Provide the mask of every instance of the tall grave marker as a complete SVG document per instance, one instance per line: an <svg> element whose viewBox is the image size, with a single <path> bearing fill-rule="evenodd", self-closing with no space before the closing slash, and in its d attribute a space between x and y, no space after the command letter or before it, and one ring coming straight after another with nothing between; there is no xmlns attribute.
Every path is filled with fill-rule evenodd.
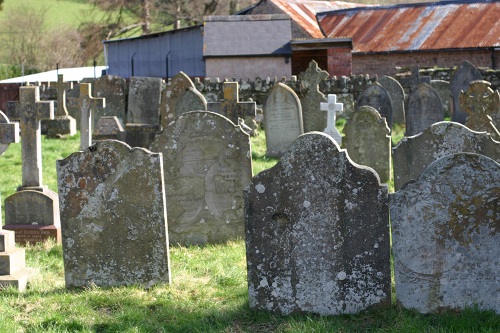
<svg viewBox="0 0 500 333"><path fill-rule="evenodd" d="M324 94L319 91L319 83L329 77L328 72L320 69L316 61L314 60L310 62L306 71L299 74L301 81L301 83L307 91L304 97L301 98L304 128L304 132L319 131L323 131L327 123L327 115L325 112L321 112L320 107L320 103L328 102L327 101Z"/></svg>
<svg viewBox="0 0 500 333"><path fill-rule="evenodd" d="M91 92L91 83L80 83L80 94L79 98L80 110L80 130L81 134L80 143L80 149L83 150L87 149L92 143L92 138L93 110L98 107L103 108L105 107L105 98L96 98L92 97Z"/></svg>
<svg viewBox="0 0 500 333"><path fill-rule="evenodd" d="M64 81L63 74L59 74L57 83L56 87L57 91L57 106L54 119L49 119L45 121L47 128L47 137L55 137L67 135L71 136L75 135L77 131L75 118L69 115L66 106L66 90L71 89L72 87L72 83L65 83Z"/></svg>
<svg viewBox="0 0 500 333"><path fill-rule="evenodd" d="M392 130L392 118L393 112L392 101L387 91L379 82L374 82L370 85L361 93L356 102L356 108L363 106L370 106L374 108L379 112L381 116L385 118L390 129Z"/></svg>
<svg viewBox="0 0 500 333"><path fill-rule="evenodd" d="M235 124L239 124L238 118L244 119L247 117L251 117L255 118L256 114L256 102L251 101L247 102L239 102L239 86L238 82L224 82L223 85L224 95L224 99L222 102L208 103L208 110L222 115L226 117L231 120Z"/></svg>
<svg viewBox="0 0 500 333"><path fill-rule="evenodd" d="M8 117L0 110L0 155L2 155L11 143L19 143L19 124L17 123L10 122Z"/></svg>
<svg viewBox="0 0 500 333"><path fill-rule="evenodd" d="M418 86L418 88L411 93L408 100L405 136L413 136L423 131L433 124L444 120L444 110L440 96L429 84L423 83Z"/></svg>
<svg viewBox="0 0 500 333"><path fill-rule="evenodd" d="M401 84L397 80L392 77L388 76L384 76L377 81L386 89L391 99L393 110L393 123L401 124L405 124L405 100L406 98L404 90Z"/></svg>
<svg viewBox="0 0 500 333"><path fill-rule="evenodd" d="M482 75L474 65L468 61L464 61L453 73L450 82L451 92L453 104L452 113L452 121L458 122L462 124L466 123L467 116L467 112L460 106L459 96L462 90L465 91L468 89L469 85L472 81L478 80L482 80Z"/></svg>
<svg viewBox="0 0 500 333"><path fill-rule="evenodd" d="M337 103L337 96L334 94L328 94L327 102L320 102L320 111L327 111L327 125L323 132L329 135L341 146L342 144L342 136L336 127L336 117L337 113L343 112L343 103Z"/></svg>

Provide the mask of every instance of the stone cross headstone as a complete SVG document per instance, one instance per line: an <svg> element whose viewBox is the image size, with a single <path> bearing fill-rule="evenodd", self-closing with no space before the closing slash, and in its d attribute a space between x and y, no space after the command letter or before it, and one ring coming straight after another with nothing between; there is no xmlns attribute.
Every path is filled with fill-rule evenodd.
<svg viewBox="0 0 500 333"><path fill-rule="evenodd" d="M63 253L66 287L88 287L94 285L101 287L133 285L140 285L147 288L160 283L170 283L169 250L166 215L165 192L162 171L162 155L142 148L132 148L124 143L113 140L109 140L96 143L83 151L74 153L65 159L57 161L58 187L59 186L62 227Z"/></svg>
<svg viewBox="0 0 500 333"><path fill-rule="evenodd" d="M373 108L369 106L363 106L356 110L349 120L345 123L343 131L345 135L342 147L346 149L351 159L356 163L373 168L378 174L381 183L388 183L391 178L391 172L392 168L391 163L391 139L390 130L387 125L385 118L382 118L378 112Z"/></svg>
<svg viewBox="0 0 500 333"><path fill-rule="evenodd" d="M196 89L194 84L191 80L183 71L174 76L162 93L160 112L161 122L161 127L165 128L174 117L187 112L197 110L207 110L207 102L203 95Z"/></svg>
<svg viewBox="0 0 500 333"><path fill-rule="evenodd" d="M319 131L323 131L327 123L327 114L320 111L320 103L327 101L323 93L319 92L319 86L320 82L328 78L328 72L319 68L317 62L313 60L310 62L307 70L299 74L301 84L307 91L305 95L301 99L302 110L303 116L304 132Z"/></svg>
<svg viewBox="0 0 500 333"><path fill-rule="evenodd" d="M497 126L493 121L494 114L500 114L500 94L497 89L495 92L491 87L491 82L479 80L477 81L472 81L467 90L461 92L459 97L460 107L468 113L468 116L465 125L472 130L479 131L487 131L495 140L500 141L500 133Z"/></svg>
<svg viewBox="0 0 500 333"><path fill-rule="evenodd" d="M282 83L278 83L273 87L268 96L264 108L265 115L264 120L264 127L266 135L266 156L273 157L280 157L284 153L297 137L303 134L302 109L300 101L296 93L289 87Z"/></svg>
<svg viewBox="0 0 500 333"><path fill-rule="evenodd" d="M475 66L468 61L464 61L453 73L450 82L451 92L453 104L452 113L452 121L458 122L462 124L466 124L467 115L466 111L460 107L459 96L462 90L464 91L468 89L469 85L472 81L479 80L483 79L481 74Z"/></svg>
<svg viewBox="0 0 500 333"><path fill-rule="evenodd" d="M195 244L218 243L244 236L243 207L242 190L251 182L252 170L249 136L227 118L216 113L200 111L193 111L178 116L164 129L158 134L151 146L151 151L162 152L164 157L164 175L167 199L169 238L171 244Z"/></svg>
<svg viewBox="0 0 500 333"><path fill-rule="evenodd" d="M382 117L386 118L387 124L392 131L392 116L393 112L392 101L387 91L379 82L374 82L366 88L360 95L357 100L356 104L356 108L363 106L370 106L374 108L379 112Z"/></svg>
<svg viewBox="0 0 500 333"><path fill-rule="evenodd" d="M384 76L377 81L386 89L391 99L393 110L393 123L401 124L405 124L405 100L406 98L404 90L401 84L397 80L392 77L388 76Z"/></svg>
<svg viewBox="0 0 500 333"><path fill-rule="evenodd" d="M80 149L83 150L87 149L88 147L92 145L92 126L93 110L98 107L103 108L106 106L104 98L96 98L92 97L91 92L91 83L80 83L80 93L79 97L80 109Z"/></svg>
<svg viewBox="0 0 500 333"><path fill-rule="evenodd" d="M54 106L52 101L40 103L38 86L25 86L20 88L20 107L16 109L20 112L17 116L20 120L22 159L22 183L17 192L5 199L5 215L6 219L4 229L16 231L16 242L23 244L28 242L33 243L43 241L50 237L60 240L60 225L58 199L57 194L42 184L41 130L40 125L41 119L52 119L54 115Z"/></svg>
<svg viewBox="0 0 500 333"><path fill-rule="evenodd" d="M320 102L320 111L327 111L327 125L323 132L329 135L341 146L342 144L342 136L336 127L336 117L337 113L341 113L343 110L343 103L337 103L337 96L334 94L328 94L327 102Z"/></svg>
<svg viewBox="0 0 500 333"><path fill-rule="evenodd" d="M408 100L405 136L412 136L421 132L433 124L444 120L444 111L440 96L429 84L423 83L418 86L418 88L411 93Z"/></svg>
<svg viewBox="0 0 500 333"><path fill-rule="evenodd" d="M396 301L405 308L414 309L422 313L438 312L442 309L462 309L476 306L482 310L492 310L500 315L500 303L498 299L500 268L498 262L500 255L500 234L497 229L500 219L499 200L500 178L500 164L485 156L476 154L461 153L446 156L432 163L419 177L415 182L410 182L402 189L392 194L390 199L396 294Z"/></svg>
<svg viewBox="0 0 500 333"><path fill-rule="evenodd" d="M10 122L7 116L0 110L0 155L2 155L11 143L19 143L19 124L14 122Z"/></svg>
<svg viewBox="0 0 500 333"><path fill-rule="evenodd" d="M478 132L472 131L463 125L453 122L440 122L434 124L416 136L408 137L403 138L393 150L394 176L394 186L396 191L402 188L402 186L411 180L415 180L431 163L440 158L454 153L467 152L481 154L500 162L500 143L493 140L490 135L485 132Z"/></svg>
<svg viewBox="0 0 500 333"><path fill-rule="evenodd" d="M46 120L47 132L47 136L52 138L67 135L71 136L75 135L77 131L76 122L75 118L69 115L66 106L66 91L72 88L72 83L68 82L64 82L63 74L58 74L58 80L56 85L57 95L57 107L55 111L54 119Z"/></svg>
<svg viewBox="0 0 500 333"><path fill-rule="evenodd" d="M387 186L381 185L373 169L352 163L345 150L341 150L331 137L323 133L314 132L301 135L283 156L277 165L256 175L245 192L246 257L247 261L250 309L270 311L284 315L301 312L329 315L356 313L371 307L391 305L391 282L389 232L388 197Z"/></svg>
<svg viewBox="0 0 500 333"><path fill-rule="evenodd" d="M125 139L125 131L122 126L120 120L115 116L102 116L99 120L95 129L94 133L92 137L94 141L111 140L115 140L124 141Z"/></svg>
<svg viewBox="0 0 500 333"><path fill-rule="evenodd" d="M238 118L246 119L244 117L251 117L255 118L256 114L256 102L252 101L246 102L239 102L239 86L238 82L223 82L224 99L222 102L208 103L207 108L209 111L217 113L222 115L226 117L231 120L234 124L238 124Z"/></svg>

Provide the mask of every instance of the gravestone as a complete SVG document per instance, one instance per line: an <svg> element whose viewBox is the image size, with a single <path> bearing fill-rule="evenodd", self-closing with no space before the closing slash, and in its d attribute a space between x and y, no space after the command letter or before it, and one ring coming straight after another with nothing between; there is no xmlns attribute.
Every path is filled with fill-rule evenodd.
<svg viewBox="0 0 500 333"><path fill-rule="evenodd" d="M302 111L300 101L295 92L289 87L282 83L277 83L270 92L266 101L264 109L265 110L264 127L266 135L266 156L273 157L280 157L288 148L295 139L303 133Z"/></svg>
<svg viewBox="0 0 500 333"><path fill-rule="evenodd" d="M89 287L95 285L101 287L132 285L140 285L148 288L155 284L170 283L169 253L164 185L162 175L162 155L142 148L131 148L120 141L110 140L95 143L84 151L74 153L65 159L57 161L58 185L61 211L63 248L66 287Z"/></svg>
<svg viewBox="0 0 500 333"><path fill-rule="evenodd" d="M498 262L500 255L498 224L500 220L499 200L500 178L500 164L489 158L482 155L461 153L443 157L430 165L415 182L410 182L402 189L390 196L396 294L396 301L406 308L414 309L422 313L438 312L443 309L462 309L475 306L482 310L493 310L500 315L500 305L498 295L500 268Z"/></svg>
<svg viewBox="0 0 500 333"><path fill-rule="evenodd" d="M345 124L343 130L345 135L343 143L343 147L347 150L350 158L356 163L373 168L378 174L381 183L388 183L391 178L391 135L385 119L373 108L368 106L362 106L357 110Z"/></svg>
<svg viewBox="0 0 500 333"><path fill-rule="evenodd" d="M116 116L119 120L122 126L126 123L126 115L128 92L126 80L118 76L112 75L104 75L94 80L93 87L93 95L98 98L104 98L106 101L106 108L98 108L94 109L93 128L95 128L100 118L106 116Z"/></svg>
<svg viewBox="0 0 500 333"><path fill-rule="evenodd" d="M57 194L42 184L41 130L40 125L40 119L52 119L54 115L53 102L39 102L39 87L31 86L20 87L20 104L18 117L20 121L22 158L22 184L15 193L5 199L5 215L6 219L4 229L15 231L16 242L21 244L42 242L49 238L54 238L60 242L60 225L58 199Z"/></svg>
<svg viewBox="0 0 500 333"><path fill-rule="evenodd" d="M333 315L359 312L370 307L391 305L391 286L388 201L387 186L379 184L378 178L372 169L352 163L345 151L340 149L330 136L319 132L301 135L283 156L277 165L256 175L245 192L245 212L246 246L250 309L266 310L284 315L300 312L316 313L322 315Z"/></svg>
<svg viewBox="0 0 500 333"><path fill-rule="evenodd" d="M438 94L429 84L424 83L419 85L417 89L411 93L408 100L405 136L413 136L423 131L434 123L444 121L444 112L441 100Z"/></svg>
<svg viewBox="0 0 500 333"><path fill-rule="evenodd" d="M420 84L425 83L430 84L431 78L430 76L421 76L420 74L420 70L419 66L415 66L410 69L411 73L410 77L404 78L401 79L401 83L404 87L408 87L409 89L409 93L413 92L417 89Z"/></svg>
<svg viewBox="0 0 500 333"><path fill-rule="evenodd" d="M66 91L72 88L72 83L68 82L64 83L64 79L62 74L58 74L58 80L56 85L57 93L57 107L55 111L54 119L44 120L47 127L47 137L54 138L62 136L74 136L77 132L76 121L73 117L69 115L66 106Z"/></svg>
<svg viewBox="0 0 500 333"><path fill-rule="evenodd" d="M8 117L0 110L0 155L2 155L11 143L19 143L19 123L10 122Z"/></svg>
<svg viewBox="0 0 500 333"><path fill-rule="evenodd" d="M101 108L105 108L105 98L96 98L92 97L91 92L91 83L80 83L80 92L79 96L80 112L80 149L83 150L87 149L92 143L92 125L93 111L99 107Z"/></svg>
<svg viewBox="0 0 500 333"><path fill-rule="evenodd" d="M159 117L160 119L160 106L162 86L162 82L161 78L143 77L131 77L129 86L128 105L127 122L125 127L126 131L126 141L130 146L134 146L148 148L160 128Z"/></svg>
<svg viewBox="0 0 500 333"><path fill-rule="evenodd" d="M327 124L327 113L320 111L320 103L328 101L323 94L319 90L319 83L329 77L328 72L320 69L316 61L314 60L310 62L307 70L299 74L300 80L303 87L307 92L304 96L300 98L302 109L304 129L304 132L319 131L323 131Z"/></svg>
<svg viewBox="0 0 500 333"><path fill-rule="evenodd" d="M402 124L406 124L405 117L405 98L406 98L404 90L401 84L397 80L392 77L388 76L384 76L377 81L385 88L391 98L393 110L393 123Z"/></svg>
<svg viewBox="0 0 500 333"><path fill-rule="evenodd" d="M465 124L467 117L467 112L460 107L459 96L462 90L464 91L468 89L469 85L472 81L478 80L482 80L482 76L481 74L474 65L467 61L464 61L453 73L450 80L451 93L453 105L452 110L452 121L458 122L462 124Z"/></svg>
<svg viewBox="0 0 500 333"><path fill-rule="evenodd" d="M336 114L343 111L343 103L337 103L337 96L334 94L328 94L327 102L320 102L320 111L327 111L327 125L323 132L329 135L341 146L342 144L342 136L335 126L336 124Z"/></svg>
<svg viewBox="0 0 500 333"><path fill-rule="evenodd" d="M207 102L203 95L195 88L194 84L188 76L181 71L181 72L174 76L162 93L160 112L161 122L161 127L165 128L174 117L187 112L197 110L207 110Z"/></svg>
<svg viewBox="0 0 500 333"><path fill-rule="evenodd" d="M492 90L490 82L480 80L478 81L472 81L467 90L461 92L459 97L460 107L468 113L468 116L465 125L472 130L479 131L487 131L495 140L500 141L500 133L497 126L493 123L493 116L500 114L500 93Z"/></svg>
<svg viewBox="0 0 500 333"><path fill-rule="evenodd" d="M111 140L115 140L124 141L125 139L125 132L118 117L114 116L104 116L99 119L93 135L93 141Z"/></svg>
<svg viewBox="0 0 500 333"><path fill-rule="evenodd" d="M185 113L177 117L164 129L159 133L151 146L152 151L162 152L164 157L164 175L167 199L169 237L171 244L195 244L218 243L244 236L243 207L242 190L250 183L252 174L249 136L227 118L212 112L197 111Z"/></svg>
<svg viewBox="0 0 500 333"><path fill-rule="evenodd" d="M357 100L356 104L356 108L363 106L370 106L374 108L379 112L381 116L385 118L390 129L392 129L392 116L393 112L392 101L387 91L379 82L374 82L366 88L360 95Z"/></svg>
<svg viewBox="0 0 500 333"><path fill-rule="evenodd" d="M238 118L246 119L248 117L255 118L257 109L256 108L256 104L254 101L242 102L239 101L239 86L238 82L223 82L224 100L221 102L212 102L208 103L207 108L209 111L217 113L222 115L226 117L231 120L235 124L239 124Z"/></svg>
<svg viewBox="0 0 500 333"><path fill-rule="evenodd" d="M451 91L450 84L448 81L440 80L432 80L430 84L436 91L440 97L443 105L444 113L445 118L450 118L451 116L451 106L452 108Z"/></svg>
<svg viewBox="0 0 500 333"><path fill-rule="evenodd" d="M467 152L481 154L500 162L500 143L494 141L488 133L484 132L476 132L472 131L463 125L453 122L440 122L434 124L416 136L408 137L403 138L397 146L393 148L394 178L394 186L396 191L402 188L408 181L417 179L420 174L434 161L447 155L463 152Z"/></svg>

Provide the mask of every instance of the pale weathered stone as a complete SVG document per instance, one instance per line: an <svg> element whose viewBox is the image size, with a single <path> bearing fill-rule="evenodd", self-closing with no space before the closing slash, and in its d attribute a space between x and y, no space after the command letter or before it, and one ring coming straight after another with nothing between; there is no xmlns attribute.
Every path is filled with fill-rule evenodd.
<svg viewBox="0 0 500 333"><path fill-rule="evenodd" d="M451 92L453 104L452 112L452 116L451 120L462 124L466 124L467 115L466 111L460 107L459 96L462 90L464 91L468 89L469 85L472 81L478 80L482 80L482 75L474 65L467 61L464 61L453 73L450 82Z"/></svg>
<svg viewBox="0 0 500 333"><path fill-rule="evenodd" d="M92 135L93 113L94 109L99 108L105 108L105 98L96 98L92 97L91 92L91 83L80 83L80 93L79 97L80 111L80 149L83 150L87 149L92 143Z"/></svg>
<svg viewBox="0 0 500 333"><path fill-rule="evenodd" d="M297 137L303 134L302 111L300 101L298 97L294 91L283 83L278 83L273 88L269 94L264 109L265 114L264 121L264 127L266 135L266 144L267 148L266 155L272 157L279 157L284 153Z"/></svg>
<svg viewBox="0 0 500 333"><path fill-rule="evenodd" d="M126 80L118 76L110 75L104 75L94 81L93 87L94 89L94 96L106 99L106 108L98 108L94 109L93 128L94 130L100 118L104 116L116 116L122 125L126 123L126 109L128 94Z"/></svg>
<svg viewBox="0 0 500 333"><path fill-rule="evenodd" d="M306 71L299 74L303 87L308 92L300 99L302 107L303 120L304 128L304 132L319 131L323 131L327 124L327 113L320 111L320 103L328 101L323 94L319 90L319 83L329 77L328 72L319 68L316 61L312 60L309 64L308 68Z"/></svg>
<svg viewBox="0 0 500 333"><path fill-rule="evenodd" d="M462 153L443 157L430 165L415 182L410 182L402 189L391 196L392 241L393 245L396 292L397 302L406 308L414 309L423 313L436 312L443 309L460 309L476 306L482 310L493 310L500 315L500 303L498 299L500 268L500 235L498 231L500 216L500 164L489 158L482 155Z"/></svg>
<svg viewBox="0 0 500 333"><path fill-rule="evenodd" d="M164 174L167 198L169 236L171 244L199 244L223 242L244 236L243 207L242 190L250 183L252 174L249 136L227 118L213 112L188 112L177 117L157 136L151 146L152 151L162 152L164 157Z"/></svg>
<svg viewBox="0 0 500 333"><path fill-rule="evenodd" d="M418 86L416 90L411 93L408 99L408 103L406 116L406 127L405 136L411 136L420 133L433 124L444 120L444 111L441 100L437 92L429 84L423 83Z"/></svg>
<svg viewBox="0 0 500 333"><path fill-rule="evenodd" d="M391 175L391 141L390 130L387 125L385 118L382 118L378 112L373 108L368 106L362 106L357 110L345 124L343 131L345 135L343 143L343 147L347 150L350 158L355 162L359 164L371 167L376 171L382 183L388 183Z"/></svg>
<svg viewBox="0 0 500 333"><path fill-rule="evenodd" d="M7 116L0 110L0 155L2 155L11 143L19 143L19 124L17 123L10 122Z"/></svg>
<svg viewBox="0 0 500 333"><path fill-rule="evenodd" d="M66 90L72 89L72 83L68 82L64 82L63 75L59 73L58 77L58 81L56 85L57 91L57 107L55 111L54 119L46 119L47 133L47 137L51 137L53 138L61 136L74 136L77 132L76 121L73 117L68 114L66 107Z"/></svg>
<svg viewBox="0 0 500 333"><path fill-rule="evenodd" d="M392 129L392 118L393 112L392 101L388 93L382 85L378 82L374 82L365 89L358 98L356 104L356 108L363 106L370 106L374 108L379 112L381 116L385 118L390 129Z"/></svg>
<svg viewBox="0 0 500 333"><path fill-rule="evenodd" d="M94 141L110 140L114 140L125 141L125 131L122 126L120 120L115 116L103 116L98 121L94 132L92 137Z"/></svg>
<svg viewBox="0 0 500 333"><path fill-rule="evenodd" d="M103 287L127 285L139 285L149 287L156 283L170 283L169 256L165 198L162 169L162 155L140 148L132 148L119 141L109 140L96 143L84 151L74 153L65 159L57 161L58 183L62 225L63 253L66 287L80 287L96 285Z"/></svg>
<svg viewBox="0 0 500 333"><path fill-rule="evenodd" d="M342 143L342 136L336 127L336 117L338 112L340 114L343 110L343 104L337 102L337 96L334 94L328 94L327 101L320 103L320 111L327 111L327 125L323 131L324 133L330 135L341 147Z"/></svg>
<svg viewBox="0 0 500 333"><path fill-rule="evenodd" d="M490 135L485 132L475 132L458 123L452 122L442 122L434 124L423 132L415 136L403 138L397 146L393 148L394 176L394 184L395 190L399 189L406 183L411 180L415 180L433 161L450 154L462 152L468 152L482 154L500 162L500 143L493 140Z"/></svg>
<svg viewBox="0 0 500 333"><path fill-rule="evenodd" d="M344 149L340 150L331 137L322 133L314 132L301 135L283 156L278 164L254 177L249 188L245 189L245 216L247 261L250 308L285 314L307 312L329 315L355 313L373 306L391 305L391 287L388 202L387 186L381 185L373 169L352 163Z"/></svg>

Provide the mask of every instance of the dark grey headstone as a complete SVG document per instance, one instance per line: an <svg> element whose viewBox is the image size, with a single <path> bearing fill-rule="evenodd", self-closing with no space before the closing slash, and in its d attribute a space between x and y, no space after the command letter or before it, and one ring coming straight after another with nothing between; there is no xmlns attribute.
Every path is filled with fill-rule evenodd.
<svg viewBox="0 0 500 333"><path fill-rule="evenodd" d="M423 131L434 123L444 121L444 112L441 100L438 93L429 85L425 83L419 85L417 89L411 93L408 99L407 111L406 128L405 135L410 136L415 135Z"/></svg>
<svg viewBox="0 0 500 333"><path fill-rule="evenodd" d="M391 99L393 110L393 123L401 124L405 124L405 93L403 88L401 84L397 80L392 77L388 76L384 76L377 81L386 89Z"/></svg>
<svg viewBox="0 0 500 333"><path fill-rule="evenodd" d="M310 62L307 70L299 74L301 83L306 92L304 96L300 98L302 108L304 132L319 131L323 131L327 125L327 113L320 110L321 103L327 102L325 95L319 91L319 83L329 77L328 72L319 68L317 62L313 60Z"/></svg>
<svg viewBox="0 0 500 333"><path fill-rule="evenodd" d="M370 106L374 108L379 112L381 116L385 118L390 129L392 129L392 122L393 112L392 101L386 89L378 82L374 82L365 89L357 99L356 107L358 108L362 106Z"/></svg>
<svg viewBox="0 0 500 333"><path fill-rule="evenodd" d="M466 111L462 109L460 105L459 98L460 92L468 89L469 85L472 81L478 80L482 80L482 75L474 65L467 61L464 61L454 72L450 80L450 84L453 103L452 114L452 121L458 122L462 124L465 124L467 117Z"/></svg>

